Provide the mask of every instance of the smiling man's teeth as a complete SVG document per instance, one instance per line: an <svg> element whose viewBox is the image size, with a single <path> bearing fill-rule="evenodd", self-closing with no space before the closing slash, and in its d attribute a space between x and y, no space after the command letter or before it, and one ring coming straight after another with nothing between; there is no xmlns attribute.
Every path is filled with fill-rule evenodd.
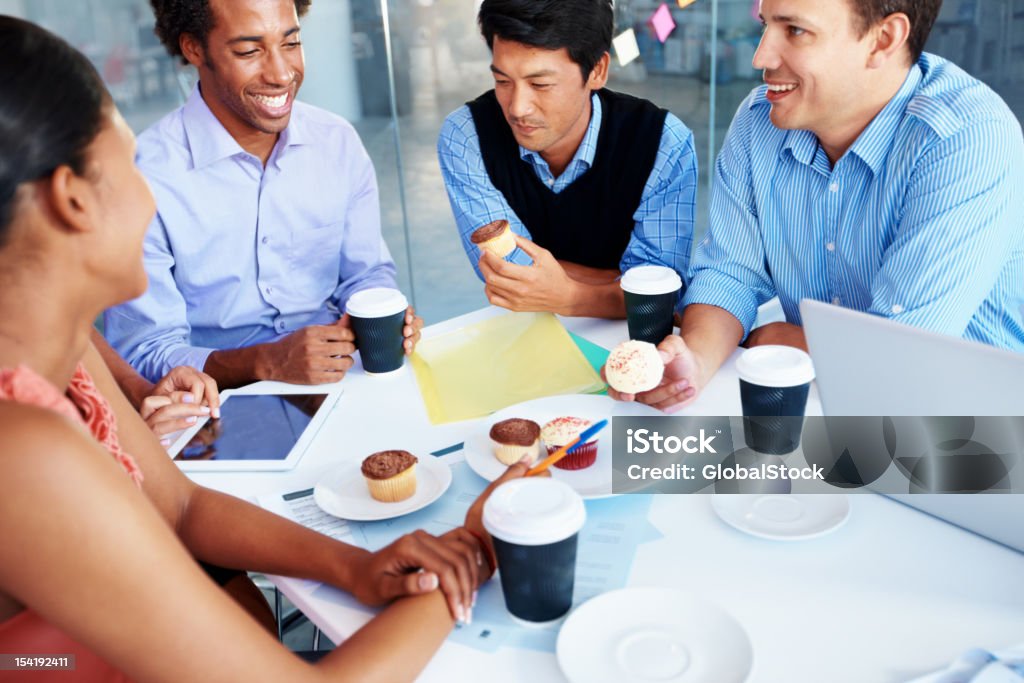
<svg viewBox="0 0 1024 683"><path fill-rule="evenodd" d="M795 84L790 84L780 85L768 84L768 90L775 92L787 92L793 90L798 86Z"/></svg>
<svg viewBox="0 0 1024 683"><path fill-rule="evenodd" d="M260 95L256 95L255 98L260 102L271 108L278 108L282 107L286 104L288 97L286 94L275 97L271 97Z"/></svg>

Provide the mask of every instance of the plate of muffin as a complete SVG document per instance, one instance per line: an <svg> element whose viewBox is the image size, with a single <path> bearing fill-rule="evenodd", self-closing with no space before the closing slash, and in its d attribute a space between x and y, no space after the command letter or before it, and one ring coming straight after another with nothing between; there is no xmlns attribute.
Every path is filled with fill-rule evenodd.
<svg viewBox="0 0 1024 683"><path fill-rule="evenodd" d="M492 482L512 464L527 456L535 462L574 439L592 424L615 415L626 416L654 416L662 414L643 404L618 402L605 396L589 395L561 395L536 399L518 404L496 412L481 422L479 427L466 439L464 449L466 462L478 475ZM585 500L612 496L612 441L609 429L593 438L550 468L551 475L571 485Z"/></svg>
<svg viewBox="0 0 1024 683"><path fill-rule="evenodd" d="M314 500L324 512L340 518L356 521L369 521L389 519L420 510L438 499L452 484L452 474L448 465L432 456L421 459L405 450L387 450L371 454L359 462L346 464L328 473L314 486Z"/></svg>

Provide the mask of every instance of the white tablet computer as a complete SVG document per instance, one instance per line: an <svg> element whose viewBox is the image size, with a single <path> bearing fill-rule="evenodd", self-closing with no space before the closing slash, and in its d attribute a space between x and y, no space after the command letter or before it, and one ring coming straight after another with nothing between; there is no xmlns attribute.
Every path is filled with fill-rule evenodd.
<svg viewBox="0 0 1024 683"><path fill-rule="evenodd" d="M168 451L180 468L186 471L263 471L286 470L294 467L313 441L342 393L340 389L332 387L330 391L309 387L297 393L283 393L272 388L249 387L221 392L221 415L219 419L205 418L180 434Z"/></svg>

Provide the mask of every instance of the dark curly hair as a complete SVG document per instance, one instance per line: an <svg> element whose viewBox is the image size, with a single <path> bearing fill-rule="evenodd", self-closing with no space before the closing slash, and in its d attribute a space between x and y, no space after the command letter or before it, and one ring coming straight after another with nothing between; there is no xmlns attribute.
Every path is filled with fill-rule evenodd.
<svg viewBox="0 0 1024 683"><path fill-rule="evenodd" d="M205 46L208 35L213 27L213 17L208 0L150 0L156 19L155 32L171 56L180 57L183 63L187 63L180 48L180 35L189 33ZM297 15L302 18L308 10L313 0L294 0Z"/></svg>

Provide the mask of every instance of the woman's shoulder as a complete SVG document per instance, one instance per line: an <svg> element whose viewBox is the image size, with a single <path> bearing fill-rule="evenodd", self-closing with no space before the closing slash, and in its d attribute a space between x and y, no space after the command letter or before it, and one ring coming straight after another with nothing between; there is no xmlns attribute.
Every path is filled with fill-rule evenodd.
<svg viewBox="0 0 1024 683"><path fill-rule="evenodd" d="M24 460L21 456L27 453L45 454L48 460L59 458L64 454L72 454L86 450L90 450L96 446L92 439L78 426L65 417L48 408L6 400L0 400L0 459L7 460L15 459Z"/></svg>

